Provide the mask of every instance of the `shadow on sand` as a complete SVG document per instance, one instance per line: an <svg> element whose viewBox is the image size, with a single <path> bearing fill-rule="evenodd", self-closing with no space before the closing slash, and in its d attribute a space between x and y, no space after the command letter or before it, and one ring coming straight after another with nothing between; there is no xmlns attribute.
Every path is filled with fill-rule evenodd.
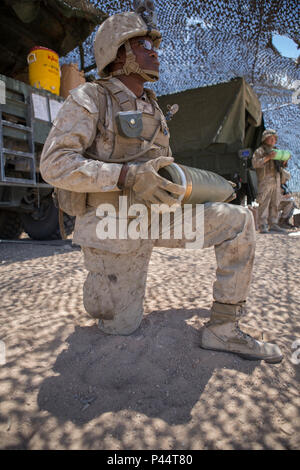
<svg viewBox="0 0 300 470"><path fill-rule="evenodd" d="M160 418L172 425L185 423L191 420L191 411L198 400L216 368L227 368L251 374L259 362L245 361L233 355L203 350L199 346L199 327L210 314L207 310L179 310L155 311L145 317L139 329L131 336L111 336L103 334L96 326L88 327L76 327L74 333L67 338L68 346L58 357L53 368L55 375L44 380L39 390L38 399L39 408L47 411L62 421L70 420L78 425L83 424L107 412L117 412L123 410L130 410L152 417ZM222 382L217 386L222 390Z"/></svg>

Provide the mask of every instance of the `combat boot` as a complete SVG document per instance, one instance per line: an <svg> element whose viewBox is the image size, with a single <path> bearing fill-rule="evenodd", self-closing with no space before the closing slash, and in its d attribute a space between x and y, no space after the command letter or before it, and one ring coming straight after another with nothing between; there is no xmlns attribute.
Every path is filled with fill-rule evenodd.
<svg viewBox="0 0 300 470"><path fill-rule="evenodd" d="M276 363L281 362L283 356L278 346L274 344L256 340L256 339L240 330L238 322L245 310L244 302L236 305L225 304L214 302L211 311L211 317L209 322L207 322L200 332L200 347L217 351L228 352L236 354L244 359L253 360L263 360L269 363Z"/></svg>
<svg viewBox="0 0 300 470"><path fill-rule="evenodd" d="M284 219L285 218L281 218L278 223L279 226L284 229L293 229L294 227L294 225L290 223L288 218Z"/></svg>
<svg viewBox="0 0 300 470"><path fill-rule="evenodd" d="M278 227L280 226L276 224L272 224L270 227L270 232L272 232L286 234L287 232L284 228Z"/></svg>
<svg viewBox="0 0 300 470"><path fill-rule="evenodd" d="M260 233L264 233L262 234L268 233L268 226L266 225L262 225L260 228Z"/></svg>

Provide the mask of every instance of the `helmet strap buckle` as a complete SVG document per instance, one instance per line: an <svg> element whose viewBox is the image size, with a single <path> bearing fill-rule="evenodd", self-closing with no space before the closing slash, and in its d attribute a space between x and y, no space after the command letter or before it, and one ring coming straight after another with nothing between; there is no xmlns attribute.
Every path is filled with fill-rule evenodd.
<svg viewBox="0 0 300 470"><path fill-rule="evenodd" d="M134 52L133 52L129 41L126 41L125 44L126 55L126 59L125 63L121 69L113 73L112 75L115 76L123 74L127 76L133 73L139 74L141 76L147 81L154 82L152 81L157 81L158 77L156 78L151 77L147 72L142 69L136 61L136 58Z"/></svg>

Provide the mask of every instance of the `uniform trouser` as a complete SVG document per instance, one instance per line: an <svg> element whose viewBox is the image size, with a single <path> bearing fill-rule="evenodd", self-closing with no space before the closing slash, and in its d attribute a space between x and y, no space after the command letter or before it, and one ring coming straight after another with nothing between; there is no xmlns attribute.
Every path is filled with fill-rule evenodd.
<svg viewBox="0 0 300 470"><path fill-rule="evenodd" d="M279 210L280 218L282 219L286 219L288 220L293 214L294 205L294 201L290 201L285 199L283 197L279 205Z"/></svg>
<svg viewBox="0 0 300 470"><path fill-rule="evenodd" d="M158 244L150 240L141 240L136 251L125 254L117 254L94 248L82 247L86 268L89 272L84 285L83 298L85 308L92 317L102 319L98 326L105 332L111 334L129 334L138 328L143 316L143 303L145 291L148 266L153 246L177 247L185 247L186 240L182 240L159 240ZM234 304L245 301L249 290L255 251L255 229L252 213L244 207L220 203L206 203L204 207L204 239L203 248L214 246L217 264L216 277L213 287L213 296L215 301L223 303ZM201 256L201 250L197 250L195 256ZM199 287L201 283L199 274Z"/></svg>
<svg viewBox="0 0 300 470"><path fill-rule="evenodd" d="M257 201L259 205L258 210L258 223L261 229L264 226L275 224L278 222L279 210L280 196L281 198L279 175L278 177L270 179L259 181L258 190Z"/></svg>

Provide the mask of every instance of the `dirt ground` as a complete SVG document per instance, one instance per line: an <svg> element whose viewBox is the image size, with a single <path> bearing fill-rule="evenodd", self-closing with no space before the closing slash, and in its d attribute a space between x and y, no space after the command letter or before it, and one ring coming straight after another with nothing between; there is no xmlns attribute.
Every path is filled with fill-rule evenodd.
<svg viewBox="0 0 300 470"><path fill-rule="evenodd" d="M258 333L264 330L264 338L275 339L286 356L281 364L272 365L257 361L246 361L233 355L202 350L198 344L198 331L209 316L215 268L214 250L179 250L155 249L151 258L145 302L145 316L140 328L132 336L105 336L86 314L82 302L82 285L85 278L80 249L72 246L69 241L43 243L26 241L0 243L0 336L2 351L2 364L0 368L0 448L5 449L166 449L297 449L300 445L299 397L300 353L293 351L299 365L292 362L292 343L300 337L299 323L300 301L299 271L300 251L300 232L288 235L257 235L257 250L253 280L245 322ZM3 359L5 345L6 364Z"/></svg>

